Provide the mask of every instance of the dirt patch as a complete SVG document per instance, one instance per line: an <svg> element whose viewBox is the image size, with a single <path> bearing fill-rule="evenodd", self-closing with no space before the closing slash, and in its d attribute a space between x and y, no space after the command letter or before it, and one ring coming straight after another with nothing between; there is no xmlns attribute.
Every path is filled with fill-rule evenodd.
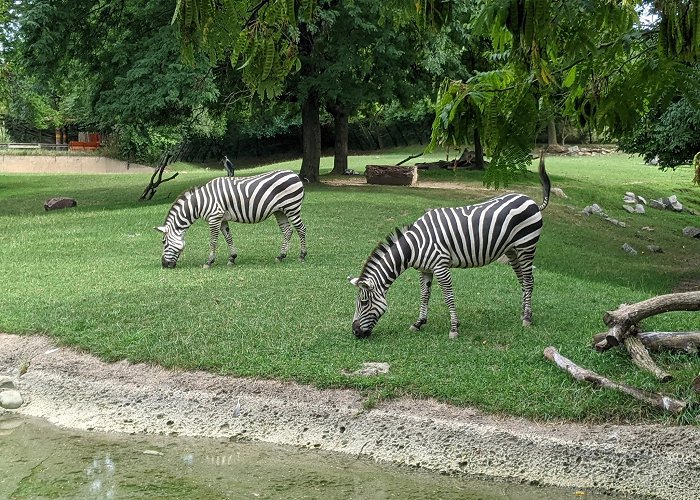
<svg viewBox="0 0 700 500"><path fill-rule="evenodd" d="M428 400L403 399L385 402L369 410L363 409L361 396L353 390L320 390L299 384L221 376L209 373L168 370L146 364L106 363L90 355L54 345L50 338L0 334L0 375L10 375L27 402L15 412L42 418L64 428L112 432L165 434L253 440L334 451L456 475L484 476L547 485L604 490L672 499L695 499L700 488L700 431L694 427L654 425L631 426L536 423L522 419L493 417L468 408L460 408Z"/></svg>

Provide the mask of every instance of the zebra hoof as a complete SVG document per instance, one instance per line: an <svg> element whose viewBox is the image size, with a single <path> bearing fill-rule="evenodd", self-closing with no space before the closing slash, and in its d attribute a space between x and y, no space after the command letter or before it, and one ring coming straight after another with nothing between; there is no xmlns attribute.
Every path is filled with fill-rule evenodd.
<svg viewBox="0 0 700 500"><path fill-rule="evenodd" d="M420 327L415 325L416 324L412 324L409 328L411 331L416 332L420 331Z"/></svg>
<svg viewBox="0 0 700 500"><path fill-rule="evenodd" d="M203 269L210 269L211 267L211 265L209 264L205 264L201 267L203 267Z"/></svg>
<svg viewBox="0 0 700 500"><path fill-rule="evenodd" d="M457 338L459 334L458 331L450 331L449 336L450 339L455 339Z"/></svg>
<svg viewBox="0 0 700 500"><path fill-rule="evenodd" d="M276 262L280 262L281 263L286 257L286 255L280 255L275 258Z"/></svg>
<svg viewBox="0 0 700 500"><path fill-rule="evenodd" d="M532 322L531 319L523 319L522 325L524 326L522 327L530 327Z"/></svg>

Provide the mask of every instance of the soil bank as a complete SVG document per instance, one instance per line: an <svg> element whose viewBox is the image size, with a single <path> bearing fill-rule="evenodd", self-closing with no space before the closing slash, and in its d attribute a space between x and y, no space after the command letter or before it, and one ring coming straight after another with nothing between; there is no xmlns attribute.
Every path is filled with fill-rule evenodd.
<svg viewBox="0 0 700 500"><path fill-rule="evenodd" d="M700 429L693 426L639 425L632 426L538 423L516 418L500 418L430 400L399 399L384 402L369 410L363 409L361 396L354 390L321 390L293 383L238 378L202 372L175 371L145 364L105 363L90 355L56 345L47 337L0 334L0 375L12 376L26 403L15 412L43 418L60 427L110 432L166 434L253 440L340 452L449 474L488 477L546 485L613 491L626 494L678 500L700 498Z"/></svg>

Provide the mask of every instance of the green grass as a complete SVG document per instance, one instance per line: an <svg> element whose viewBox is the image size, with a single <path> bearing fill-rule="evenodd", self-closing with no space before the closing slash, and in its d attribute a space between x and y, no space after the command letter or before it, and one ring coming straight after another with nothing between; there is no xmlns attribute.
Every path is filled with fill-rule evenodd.
<svg viewBox="0 0 700 500"><path fill-rule="evenodd" d="M663 385L638 370L618 348L599 355L590 348L591 335L604 330L602 314L624 302L634 302L671 291L677 284L700 276L700 241L681 236L682 227L700 225L699 217L649 209L645 215L631 215L622 209L622 196L630 190L649 199L674 194L687 206L700 212L700 189L692 186L690 168L665 173L620 154L585 158L549 157L546 164L554 185L563 188L569 199L553 198L544 215L545 226L536 257L532 328L520 326L520 294L513 270L501 264L452 272L462 333L456 341L448 339L449 317L438 286L433 294L428 323L419 334L407 329L417 319L419 298L418 273L409 269L388 291L389 309L368 340L356 340L350 331L356 293L345 277L358 274L371 249L393 228L416 220L428 207L465 205L495 195L483 188L480 172L423 171L420 178L453 187L456 182L467 189L309 185L302 215L308 228L309 255L304 265L297 260L298 242L295 235L287 261L275 263L282 237L273 219L257 225L231 225L239 253L236 266L225 266L226 251L222 240L216 264L209 271L201 268L208 254L208 228L200 220L186 233L187 247L174 271L160 268L161 236L151 228L161 224L172 201L182 190L221 174L221 170L178 164L179 177L161 186L151 202L137 202L148 176L126 175L0 175L0 331L49 334L62 344L77 346L109 360L157 363L167 367L196 368L234 375L294 380L324 387L355 387L367 395L369 408L379 399L406 394L477 407L485 411L544 419L611 421L666 420L665 416L625 396L578 383L543 358L544 347L554 345L569 358L610 378L693 401L691 381L700 371L700 358L690 355L654 355L661 366L675 375L675 381ZM698 313L671 313L646 321L645 327L670 331L698 329ZM396 163L412 152L400 149L389 154L351 157L350 169L362 170L367 163ZM357 370L365 360L391 363L389 374L371 378L346 377L342 372ZM75 209L44 213L41 203L52 196L72 196L79 202ZM508 187L540 199L541 191L534 170ZM598 202L611 216L627 223L627 228L616 227L596 216L584 217L581 208ZM278 168L299 169L299 160L238 171L241 176ZM620 248L626 241L641 252L634 258ZM660 255L643 250L652 242L664 248ZM676 421L696 421L693 409ZM330 171L332 158L323 158L322 173Z"/></svg>

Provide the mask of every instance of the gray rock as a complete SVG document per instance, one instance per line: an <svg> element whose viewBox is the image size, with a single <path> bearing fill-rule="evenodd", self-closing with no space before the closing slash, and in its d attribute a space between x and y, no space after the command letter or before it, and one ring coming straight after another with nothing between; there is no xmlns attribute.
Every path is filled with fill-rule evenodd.
<svg viewBox="0 0 700 500"><path fill-rule="evenodd" d="M630 213L634 213L635 211L635 207L631 205L623 205L623 207L626 211Z"/></svg>
<svg viewBox="0 0 700 500"><path fill-rule="evenodd" d="M551 188L551 193L560 198L568 198L568 197L561 188L556 187L552 187L554 188Z"/></svg>
<svg viewBox="0 0 700 500"><path fill-rule="evenodd" d="M64 197L54 197L56 198L51 198L45 201L43 206L46 211L68 208L77 206L77 203L75 199Z"/></svg>
<svg viewBox="0 0 700 500"><path fill-rule="evenodd" d="M626 223L619 221L618 220L613 218L607 217L605 220L609 222L614 225L616 225L622 227L626 227Z"/></svg>
<svg viewBox="0 0 700 500"><path fill-rule="evenodd" d="M700 239L700 228L692 227L693 226L688 226L683 229L683 235L688 237Z"/></svg>
<svg viewBox="0 0 700 500"><path fill-rule="evenodd" d="M638 253L632 246L627 243L625 243L624 245L623 243L622 249L626 252L632 255L637 255Z"/></svg>
<svg viewBox="0 0 700 500"><path fill-rule="evenodd" d="M645 227L641 227L641 230L652 232L650 231L654 231L654 228L647 226L643 226Z"/></svg>
<svg viewBox="0 0 700 500"><path fill-rule="evenodd" d="M605 213L601 207L597 204L592 204L594 205L587 206L581 211L586 215L596 214L599 215L605 215Z"/></svg>
<svg viewBox="0 0 700 500"><path fill-rule="evenodd" d="M24 402L20 392L14 389L7 389L0 392L0 407L7 409L16 409L20 407Z"/></svg>
<svg viewBox="0 0 700 500"><path fill-rule="evenodd" d="M660 246L656 245L648 245L647 248L650 252L655 253L663 253L663 251Z"/></svg>
<svg viewBox="0 0 700 500"><path fill-rule="evenodd" d="M637 213L643 214L645 213L645 209L643 204L639 203L637 203L634 208L634 211Z"/></svg>
<svg viewBox="0 0 700 500"><path fill-rule="evenodd" d="M373 376L388 373L391 364L384 362L364 362L362 368L353 372L347 372L343 371L343 375L354 376Z"/></svg>
<svg viewBox="0 0 700 500"><path fill-rule="evenodd" d="M5 389L16 389L16 387L13 381L13 379L7 376L0 376L0 390Z"/></svg>
<svg viewBox="0 0 700 500"><path fill-rule="evenodd" d="M672 209L679 212L683 210L683 205L679 202L678 201L676 195L672 195L667 198L664 198L661 200L665 207L668 208Z"/></svg>
<svg viewBox="0 0 700 500"><path fill-rule="evenodd" d="M664 210L666 207L662 200L658 200L652 199L649 202L649 206L657 209Z"/></svg>

